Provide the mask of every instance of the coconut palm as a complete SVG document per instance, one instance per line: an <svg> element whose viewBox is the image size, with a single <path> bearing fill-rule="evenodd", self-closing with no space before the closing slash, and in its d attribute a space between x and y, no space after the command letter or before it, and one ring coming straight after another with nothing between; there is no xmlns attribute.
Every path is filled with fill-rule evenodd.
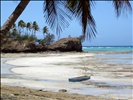
<svg viewBox="0 0 133 100"><path fill-rule="evenodd" d="M22 26L21 28L23 21L21 19L18 23L19 34L20 32L21 34L21 32Z"/></svg>
<svg viewBox="0 0 133 100"><path fill-rule="evenodd" d="M17 30L13 25L12 30L11 28L8 34L7 33L7 38L11 38L16 39L16 38L18 34L18 31Z"/></svg>
<svg viewBox="0 0 133 100"><path fill-rule="evenodd" d="M22 20L21 19L18 23L19 31L21 34L21 28L23 31L24 34L24 28L26 27L26 23Z"/></svg>
<svg viewBox="0 0 133 100"><path fill-rule="evenodd" d="M28 30L31 31L32 26L30 22L29 21L26 25L27 33L28 35Z"/></svg>
<svg viewBox="0 0 133 100"><path fill-rule="evenodd" d="M32 28L35 36L37 30L38 31L39 31L39 27L36 21L34 21L32 25Z"/></svg>
<svg viewBox="0 0 133 100"><path fill-rule="evenodd" d="M16 28L12 30L12 35L14 39L16 39L18 35L18 32Z"/></svg>
<svg viewBox="0 0 133 100"><path fill-rule="evenodd" d="M50 44L54 42L55 37L54 34L51 34L49 32L43 40L45 40L46 45L47 44Z"/></svg>
<svg viewBox="0 0 133 100"><path fill-rule="evenodd" d="M89 38L95 37L97 32L96 31L96 26L95 21L91 13L91 7L94 3L94 1L92 0L58 0L59 1L51 0L44 0L44 6L43 10L44 12L44 16L46 20L46 23L48 23L52 29L56 30L59 35L61 31L69 25L69 21L70 21L72 17L76 17L81 22L82 28L83 33L84 37L89 36ZM21 1L15 10L9 18L2 27L1 30L1 31L3 34L7 34L9 30L13 24L16 20L21 14L26 7L30 0L21 0ZM132 10L131 5L129 1L130 0L113 0L113 3L118 17L121 13L122 12L127 10L127 9L131 11ZM67 10L64 10L65 9ZM87 34L89 35L86 35Z"/></svg>
<svg viewBox="0 0 133 100"><path fill-rule="evenodd" d="M23 34L24 32L24 31L26 27L26 23L24 21L22 24Z"/></svg>
<svg viewBox="0 0 133 100"><path fill-rule="evenodd" d="M46 33L47 35L49 31L47 26L44 26L43 28L43 32L44 38Z"/></svg>

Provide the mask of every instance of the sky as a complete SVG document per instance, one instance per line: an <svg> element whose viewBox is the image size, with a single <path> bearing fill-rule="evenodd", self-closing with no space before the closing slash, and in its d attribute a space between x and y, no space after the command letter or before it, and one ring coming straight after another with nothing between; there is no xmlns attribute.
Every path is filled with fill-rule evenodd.
<svg viewBox="0 0 133 100"><path fill-rule="evenodd" d="M97 29L97 33L96 38L95 38L90 41L89 39L84 41L82 44L84 46L127 46L131 45L133 46L133 23L133 14L130 12L125 13L127 14L123 14L119 17L116 17L116 14L113 5L111 1L96 1L94 7L92 7L92 14L95 20ZM39 38L43 38L42 28L45 26L48 26L50 33L54 34L56 36L55 40L57 40L57 36L54 30L53 32L48 25L45 22L43 11L43 1L31 1L28 5L24 11L17 20L16 23L18 23L18 21L23 20L27 23L27 22L31 22L36 21L38 24L41 30L36 33L36 36ZM2 26L14 10L18 4L20 2L18 1L1 1L1 26ZM74 19L75 20L71 21L69 27L62 31L60 35L60 38L64 38L69 36L70 34L72 38L73 37L80 37L78 36L82 35L82 29L78 20ZM132 8L133 6L133 2L131 2Z"/></svg>

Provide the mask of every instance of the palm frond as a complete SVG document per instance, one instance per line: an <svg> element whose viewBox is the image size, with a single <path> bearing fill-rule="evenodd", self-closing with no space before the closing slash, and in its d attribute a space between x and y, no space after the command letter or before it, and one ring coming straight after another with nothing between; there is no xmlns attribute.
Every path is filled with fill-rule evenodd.
<svg viewBox="0 0 133 100"><path fill-rule="evenodd" d="M95 21L91 13L91 6L93 3L93 1L89 0L75 0L77 1L73 0L68 0L68 5L70 10L73 10L74 15L78 18L82 25L82 28L83 36L88 38L89 35L89 39L90 39L96 36L97 31L96 30L96 26Z"/></svg>
<svg viewBox="0 0 133 100"><path fill-rule="evenodd" d="M56 1L54 0L45 0L44 3L43 9L44 13L44 17L46 21L46 23L48 23L53 30L56 30L57 34L60 35L61 31L65 28L69 26L69 23L71 19L71 14L70 16L68 12L65 12L68 10L64 10L65 8L64 9L61 1L61 0Z"/></svg>
<svg viewBox="0 0 133 100"><path fill-rule="evenodd" d="M66 5L66 6L70 11L74 13L76 9L78 2L78 0L67 0Z"/></svg>
<svg viewBox="0 0 133 100"><path fill-rule="evenodd" d="M130 3L129 0L113 0L113 4L115 8L117 16L120 16L121 14L121 12L128 11L132 11L132 8Z"/></svg>

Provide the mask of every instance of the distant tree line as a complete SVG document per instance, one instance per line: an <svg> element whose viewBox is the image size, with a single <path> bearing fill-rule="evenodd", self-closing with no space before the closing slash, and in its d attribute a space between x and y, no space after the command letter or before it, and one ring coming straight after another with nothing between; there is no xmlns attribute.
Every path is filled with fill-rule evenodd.
<svg viewBox="0 0 133 100"><path fill-rule="evenodd" d="M26 40L30 42L38 42L40 44L49 44L53 42L54 42L55 37L54 34L50 34L48 29L47 26L44 26L42 30L43 30L43 35L44 35L43 39L37 39L36 34L37 31L40 31L40 29L36 21L32 22L34 23L30 22L27 22L27 23L22 20L20 20L17 24L13 24L13 25L10 30L9 32L10 33L5 36L8 38L12 38L16 40Z"/></svg>
<svg viewBox="0 0 133 100"><path fill-rule="evenodd" d="M55 38L54 34L49 33L49 30L47 26L44 26L43 28L43 32L44 38L42 39L37 39L37 42L40 44L49 44L53 43Z"/></svg>

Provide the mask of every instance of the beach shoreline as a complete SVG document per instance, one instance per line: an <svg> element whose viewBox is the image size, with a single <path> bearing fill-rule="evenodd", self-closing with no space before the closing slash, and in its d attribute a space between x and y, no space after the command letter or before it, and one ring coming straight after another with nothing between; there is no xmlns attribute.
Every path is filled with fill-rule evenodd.
<svg viewBox="0 0 133 100"><path fill-rule="evenodd" d="M53 90L57 92L61 89L65 89L69 93L76 93L86 95L91 95L99 98L95 100L100 100L100 98L104 98L107 97L106 99L118 99L123 98L130 99L133 97L129 95L122 96L123 94L124 93L128 92L129 94L132 89L132 74L131 65L128 65L128 69L127 67L126 69L127 65L115 64L113 63L97 62L104 59L102 58L97 58L96 56L104 54L109 54L114 53L116 52L108 52L102 53L104 52L96 53L87 53L83 52L79 53L75 52L65 53L54 53L49 52L45 53L30 53L24 54L26 53L22 53L16 54L18 53L12 54L1 54L2 59L11 58L15 60L12 60L6 61L6 63L17 67L11 69L12 72L18 74L17 79L14 79L2 78L2 85L6 86L4 85L20 86L35 89L46 91L47 90ZM85 63L86 61L85 67L89 69L88 70L87 74L92 76L91 80L75 84L67 82L69 77L73 77L79 75L83 75L84 71L83 65L81 59L83 59ZM124 92L123 91L122 95L116 94L118 93L120 88L123 88ZM95 92L95 90L100 92L102 89L103 93L104 94L99 94ZM87 86L90 90L83 90ZM114 90L118 91L111 94L110 91L114 91ZM84 92L89 92L91 91L92 93L93 94L86 93ZM115 69L110 67L115 67L119 67ZM123 69L119 69L121 65ZM30 73L25 71L30 70ZM44 83L39 83L39 81L41 81ZM127 77L127 79L126 80L123 78ZM41 67L37 67L38 64ZM95 89L92 92L91 89ZM103 70L104 68L104 73L102 72ZM62 82L62 84L58 83ZM116 83L112 84L114 82ZM128 90L126 91L124 89ZM48 70L46 71L43 70ZM113 79L112 83L111 82ZM120 84L121 86L118 85ZM68 99L63 99L66 100ZM94 100L96 99L91 99Z"/></svg>
<svg viewBox="0 0 133 100"><path fill-rule="evenodd" d="M78 94L70 94L66 92L63 92L59 91L61 92L46 91L38 90L24 87L12 86L5 85L1 85L1 100L107 100L107 99L102 98L100 97L90 96ZM108 99L108 100L112 100L113 99Z"/></svg>

